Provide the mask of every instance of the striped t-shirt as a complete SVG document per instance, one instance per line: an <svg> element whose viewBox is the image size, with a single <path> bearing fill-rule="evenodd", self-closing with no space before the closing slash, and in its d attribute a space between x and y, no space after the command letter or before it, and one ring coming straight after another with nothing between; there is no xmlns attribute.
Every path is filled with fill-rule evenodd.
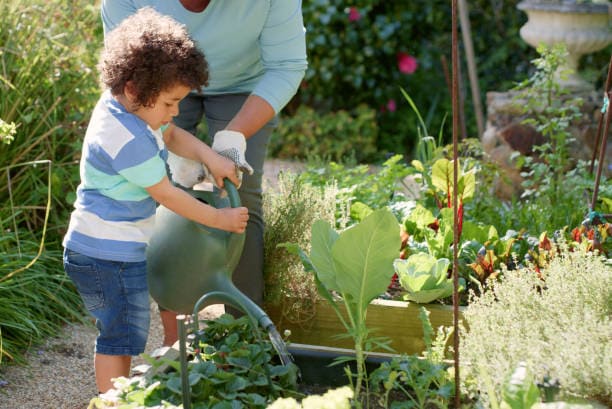
<svg viewBox="0 0 612 409"><path fill-rule="evenodd" d="M77 189L77 197L63 244L66 248L94 258L132 262L145 260L145 250L153 230L156 204L145 189L161 181L166 174L166 162L168 153L163 142L160 130L152 130L142 119L127 111L107 90L99 100L94 110L84 139L80 164L80 174L81 182Z"/></svg>

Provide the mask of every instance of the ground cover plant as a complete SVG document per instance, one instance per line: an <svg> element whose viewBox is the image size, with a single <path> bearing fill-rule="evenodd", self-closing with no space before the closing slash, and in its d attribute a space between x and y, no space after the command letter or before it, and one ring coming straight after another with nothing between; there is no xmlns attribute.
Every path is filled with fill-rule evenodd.
<svg viewBox="0 0 612 409"><path fill-rule="evenodd" d="M301 396L297 391L298 368L294 364L282 365L275 357L275 352L271 342L266 340L267 336L261 328L252 328L247 316L235 320L231 315L226 314L214 320L207 321L198 337L199 343L193 346L188 363L190 392L194 409L220 409L224 408L237 409L241 408L262 409L279 397ZM178 360L163 358L148 358L153 370L167 364L167 370L155 372L140 377L122 378L116 381L116 388L106 395L92 399L91 408L117 407L158 407L171 408L182 407L183 397L181 387L180 365Z"/></svg>

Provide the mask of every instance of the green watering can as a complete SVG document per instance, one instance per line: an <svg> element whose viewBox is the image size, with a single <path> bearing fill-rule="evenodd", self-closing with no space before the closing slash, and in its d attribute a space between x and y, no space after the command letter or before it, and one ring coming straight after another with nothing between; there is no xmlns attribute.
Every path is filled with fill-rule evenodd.
<svg viewBox="0 0 612 409"><path fill-rule="evenodd" d="M150 293L156 302L164 308L179 313L197 315L198 310L212 304L228 304L245 312L267 329L274 325L265 312L255 303L234 286L232 279L232 274L240 258L243 249L245 234L232 233L205 226L187 219L160 205L156 213L155 229L147 250L148 285ZM213 192L205 191L187 190L193 197L216 208L237 207L241 205L237 189L231 181L225 178L224 182L227 197L222 198L218 189Z"/></svg>

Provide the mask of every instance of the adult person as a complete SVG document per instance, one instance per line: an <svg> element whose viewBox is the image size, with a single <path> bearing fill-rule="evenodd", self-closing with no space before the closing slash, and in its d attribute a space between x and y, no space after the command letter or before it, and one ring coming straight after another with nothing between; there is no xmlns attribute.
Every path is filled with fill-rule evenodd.
<svg viewBox="0 0 612 409"><path fill-rule="evenodd" d="M232 277L236 286L260 306L263 300L263 239L264 225L262 203L262 188L263 166L270 135L277 122L277 115L295 94L307 68L305 36L300 0L102 0L101 13L105 33L140 8L148 6L183 23L206 56L209 66L209 85L204 88L202 93L193 92L181 101L180 114L174 120L177 125L195 134L197 127L204 117L214 150L221 153L232 151L239 153L231 157L244 172L239 192L242 204L250 210L243 255ZM165 334L164 345L171 345L177 340L175 314L162 311L161 316Z"/></svg>

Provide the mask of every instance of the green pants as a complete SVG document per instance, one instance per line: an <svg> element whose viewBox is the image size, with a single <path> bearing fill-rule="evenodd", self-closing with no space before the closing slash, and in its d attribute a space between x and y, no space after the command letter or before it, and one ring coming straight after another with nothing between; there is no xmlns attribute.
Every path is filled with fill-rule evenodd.
<svg viewBox="0 0 612 409"><path fill-rule="evenodd" d="M249 209L249 220L247 225L245 242L242 256L233 274L233 282L241 291L255 302L261 306L263 301L264 280L263 275L263 255L264 244L263 240L264 226L262 202L262 191L263 167L271 132L276 126L279 119L275 118L247 140L246 160L254 169L253 175L244 174L241 187L239 192L242 205ZM224 129L239 110L248 96L247 94L233 94L206 96L190 94L180 102L180 113L174 120L177 125L194 134L198 125L204 116L208 130L211 141L217 131Z"/></svg>

